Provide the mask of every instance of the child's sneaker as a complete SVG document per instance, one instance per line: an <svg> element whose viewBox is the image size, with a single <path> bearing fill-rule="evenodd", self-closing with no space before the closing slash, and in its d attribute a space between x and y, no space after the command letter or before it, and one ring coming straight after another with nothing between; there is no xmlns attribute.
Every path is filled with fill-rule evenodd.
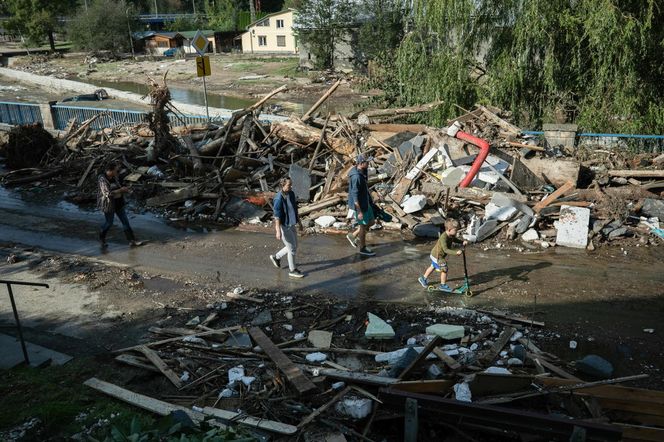
<svg viewBox="0 0 664 442"><path fill-rule="evenodd" d="M360 249L359 253L362 255L369 256L375 256L376 254L376 253L367 247L363 247L365 248Z"/></svg>
<svg viewBox="0 0 664 442"><path fill-rule="evenodd" d="M280 268L280 259L278 258L274 255L270 255L269 257L272 263L276 268Z"/></svg>
<svg viewBox="0 0 664 442"><path fill-rule="evenodd" d="M428 287L428 283L427 279L423 276L421 276L418 278L418 282L422 285L422 287L426 288Z"/></svg>
<svg viewBox="0 0 664 442"><path fill-rule="evenodd" d="M452 292L451 286L450 288L447 284L441 284L438 286L438 290L446 292Z"/></svg>
<svg viewBox="0 0 664 442"><path fill-rule="evenodd" d="M353 234L352 233L348 233L346 236L347 239L353 248L357 248L357 240Z"/></svg>

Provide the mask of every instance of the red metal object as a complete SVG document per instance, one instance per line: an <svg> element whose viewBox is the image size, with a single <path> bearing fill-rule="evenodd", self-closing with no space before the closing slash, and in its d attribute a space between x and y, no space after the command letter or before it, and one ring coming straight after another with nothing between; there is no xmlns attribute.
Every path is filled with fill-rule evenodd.
<svg viewBox="0 0 664 442"><path fill-rule="evenodd" d="M460 183L460 187L464 188L469 186L479 171L483 163L489 154L490 146L487 141L469 134L462 131L458 131L455 136L457 138L477 146L480 150L480 152L474 161L469 172Z"/></svg>

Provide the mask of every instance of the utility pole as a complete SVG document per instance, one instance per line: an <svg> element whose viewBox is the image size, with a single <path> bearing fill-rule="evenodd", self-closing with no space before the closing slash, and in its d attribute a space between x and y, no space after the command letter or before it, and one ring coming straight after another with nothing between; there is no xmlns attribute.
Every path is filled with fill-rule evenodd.
<svg viewBox="0 0 664 442"><path fill-rule="evenodd" d="M252 23L256 21L256 10L254 0L249 0L250 14L250 19Z"/></svg>
<svg viewBox="0 0 664 442"><path fill-rule="evenodd" d="M88 5L87 0L84 0L84 5L86 12L88 9Z"/></svg>
<svg viewBox="0 0 664 442"><path fill-rule="evenodd" d="M196 4L195 6L196 0L192 0L193 11L194 17L196 14Z"/></svg>
<svg viewBox="0 0 664 442"><path fill-rule="evenodd" d="M154 0L155 17L159 16L158 15L158 13L157 0Z"/></svg>

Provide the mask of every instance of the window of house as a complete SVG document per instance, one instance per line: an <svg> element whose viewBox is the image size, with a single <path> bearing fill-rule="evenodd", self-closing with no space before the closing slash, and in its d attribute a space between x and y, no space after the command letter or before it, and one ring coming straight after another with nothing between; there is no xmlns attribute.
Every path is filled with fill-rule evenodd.
<svg viewBox="0 0 664 442"><path fill-rule="evenodd" d="M283 19L279 19L277 20L276 21L276 27L279 28L284 28L284 21Z"/></svg>
<svg viewBox="0 0 664 442"><path fill-rule="evenodd" d="M265 36L258 36L258 45L261 46L267 46L267 37Z"/></svg>
<svg viewBox="0 0 664 442"><path fill-rule="evenodd" d="M257 23L256 22L256 26L258 26L265 27L270 26L270 22L269 18L262 20Z"/></svg>
<svg viewBox="0 0 664 442"><path fill-rule="evenodd" d="M277 35L277 46L280 47L285 47L286 45L286 36L279 35L278 37Z"/></svg>
<svg viewBox="0 0 664 442"><path fill-rule="evenodd" d="M158 47L169 47L168 41L158 41Z"/></svg>

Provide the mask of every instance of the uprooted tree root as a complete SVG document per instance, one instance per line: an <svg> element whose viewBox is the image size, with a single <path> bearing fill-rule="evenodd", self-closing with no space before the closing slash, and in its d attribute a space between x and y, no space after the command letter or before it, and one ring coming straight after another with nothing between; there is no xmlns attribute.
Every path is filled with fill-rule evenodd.
<svg viewBox="0 0 664 442"><path fill-rule="evenodd" d="M170 92L166 84L166 73L163 78L161 85L149 76L150 90L148 94L150 98L153 109L147 116L148 125L154 134L154 158L174 150L177 145L177 141L170 132L170 121L168 114L171 107L170 103L171 99Z"/></svg>
<svg viewBox="0 0 664 442"><path fill-rule="evenodd" d="M30 168L39 166L45 156L57 143L51 134L43 128L41 124L32 124L13 127L9 134L6 143L0 147L0 153L6 157L7 161L7 166L11 169L17 169Z"/></svg>

